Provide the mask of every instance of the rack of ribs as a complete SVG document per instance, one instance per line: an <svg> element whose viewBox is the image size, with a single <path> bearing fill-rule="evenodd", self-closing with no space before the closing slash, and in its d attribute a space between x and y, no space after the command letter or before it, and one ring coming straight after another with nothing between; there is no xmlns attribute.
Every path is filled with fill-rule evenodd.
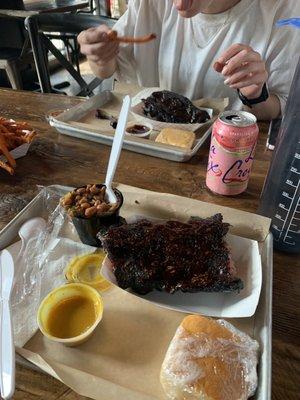
<svg viewBox="0 0 300 400"><path fill-rule="evenodd" d="M209 114L204 110L198 108L186 97L166 90L154 92L146 99L142 99L143 104L143 111L145 115L158 121L174 123L203 123L210 119Z"/></svg>
<svg viewBox="0 0 300 400"><path fill-rule="evenodd" d="M236 275L235 267L230 255L230 251L224 239L229 229L229 224L223 222L222 214L217 214L209 218L204 219L198 218L192 218L186 223L175 221L169 221L162 223L153 223L147 220L112 228L105 234L100 236L104 248L112 265L112 268L119 286L124 289L129 288L140 294L146 294L154 289L171 293L181 290L183 292L193 292L204 291L208 292L237 291L243 289L243 282Z"/></svg>

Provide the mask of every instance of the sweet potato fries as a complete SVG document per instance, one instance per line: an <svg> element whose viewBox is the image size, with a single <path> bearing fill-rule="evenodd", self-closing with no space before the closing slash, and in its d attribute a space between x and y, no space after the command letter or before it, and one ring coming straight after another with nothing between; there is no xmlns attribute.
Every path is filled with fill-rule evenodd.
<svg viewBox="0 0 300 400"><path fill-rule="evenodd" d="M116 41L120 43L134 43L139 44L146 43L155 39L156 39L156 34L152 33L146 36L135 37L123 36L125 37L118 36L117 32L113 30L108 33L108 37L110 41Z"/></svg>
<svg viewBox="0 0 300 400"><path fill-rule="evenodd" d="M25 143L30 143L33 139L37 133L25 122L17 122L11 119L6 119L0 116L0 156L4 156L6 159L6 161L0 158L0 168L4 169L12 175L14 173L16 166L16 161L12 156L10 152L11 151Z"/></svg>

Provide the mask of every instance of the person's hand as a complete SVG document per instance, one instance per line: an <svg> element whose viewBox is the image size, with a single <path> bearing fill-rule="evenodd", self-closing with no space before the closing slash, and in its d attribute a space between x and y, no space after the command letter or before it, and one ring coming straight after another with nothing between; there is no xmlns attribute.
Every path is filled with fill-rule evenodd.
<svg viewBox="0 0 300 400"><path fill-rule="evenodd" d="M100 26L82 31L78 36L78 41L80 48L81 53L87 56L88 60L93 62L100 66L102 66L106 64L117 56L119 49L119 43L115 41L110 41L107 34L112 30L105 25L100 25Z"/></svg>
<svg viewBox="0 0 300 400"><path fill-rule="evenodd" d="M225 80L224 83L234 89L239 89L243 95L250 99L258 98L262 92L263 86L266 82L268 78L268 73L266 69L265 63L262 59L261 55L250 47L242 44L234 44L217 59L213 66L215 70L223 75Z"/></svg>

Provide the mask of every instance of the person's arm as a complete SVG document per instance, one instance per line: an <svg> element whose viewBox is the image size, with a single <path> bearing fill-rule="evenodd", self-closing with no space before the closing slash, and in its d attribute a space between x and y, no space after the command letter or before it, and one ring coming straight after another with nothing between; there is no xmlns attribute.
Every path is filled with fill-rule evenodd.
<svg viewBox="0 0 300 400"><path fill-rule="evenodd" d="M107 35L111 30L106 25L102 25L98 27L89 29L80 33L78 37L78 41L80 45L81 52L86 55L93 73L101 79L105 79L110 77L115 73L119 77L124 75L125 79L129 79L133 77L135 73L134 59L133 44L123 43L119 46L118 42L109 42ZM137 17L137 11L140 7L140 0L130 0L128 4L127 10L116 23L113 28L113 30L117 31L119 36L134 36Z"/></svg>
<svg viewBox="0 0 300 400"><path fill-rule="evenodd" d="M214 65L215 70L224 76L224 83L235 90L239 89L242 94L249 99L255 99L260 97L264 85L267 81L269 75L266 69L265 63L262 59L261 55L250 47L242 44L234 44L218 58ZM271 93L268 99L248 109L251 112L260 120L269 120L278 118L281 114L281 105L277 94Z"/></svg>
<svg viewBox="0 0 300 400"><path fill-rule="evenodd" d="M108 79L115 73L117 66L116 56L112 60L108 61L105 63L98 63L91 60L89 60L89 64L93 74L101 79Z"/></svg>
<svg viewBox="0 0 300 400"><path fill-rule="evenodd" d="M109 41L107 33L111 31L107 26L103 25L97 26L99 27L89 29L80 33L78 37L78 42L80 45L80 49L82 54L86 55L93 73L99 78L104 79L111 77L114 73L116 69L116 58L119 50L119 46L118 42L113 42Z"/></svg>
<svg viewBox="0 0 300 400"><path fill-rule="evenodd" d="M245 106L244 109L252 113L256 116L258 120L270 120L279 118L281 115L281 104L279 99L277 95L273 94L270 93L270 95L268 99L264 102L254 105L250 108Z"/></svg>

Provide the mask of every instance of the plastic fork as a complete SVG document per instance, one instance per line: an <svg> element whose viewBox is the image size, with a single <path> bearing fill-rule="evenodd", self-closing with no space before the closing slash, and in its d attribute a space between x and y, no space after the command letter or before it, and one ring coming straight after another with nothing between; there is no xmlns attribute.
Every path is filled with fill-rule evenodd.
<svg viewBox="0 0 300 400"><path fill-rule="evenodd" d="M106 188L106 194L107 198L110 203L117 203L117 198L112 188L112 183L118 163L121 151L124 138L128 115L130 109L131 103L131 99L128 95L123 99L123 103L114 137L114 138L107 170L105 182Z"/></svg>

